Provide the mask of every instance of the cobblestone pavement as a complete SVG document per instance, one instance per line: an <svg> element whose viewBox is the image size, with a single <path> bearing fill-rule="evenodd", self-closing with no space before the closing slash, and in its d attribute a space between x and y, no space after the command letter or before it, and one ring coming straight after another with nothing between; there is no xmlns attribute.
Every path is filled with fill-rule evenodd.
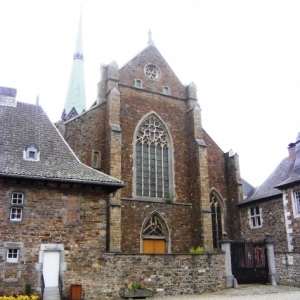
<svg viewBox="0 0 300 300"><path fill-rule="evenodd" d="M210 293L206 293L199 295L181 295L175 296L155 297L154 300L210 300L214 300L218 299L223 300L237 300L241 298L244 300L256 299L265 300L300 300L300 288L296 287L283 286L279 285L278 286L266 285L241 285L236 289L232 288Z"/></svg>

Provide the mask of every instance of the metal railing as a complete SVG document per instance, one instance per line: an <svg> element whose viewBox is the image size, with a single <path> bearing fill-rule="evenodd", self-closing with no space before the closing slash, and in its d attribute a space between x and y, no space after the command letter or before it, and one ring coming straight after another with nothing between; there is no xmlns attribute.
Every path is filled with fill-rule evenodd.
<svg viewBox="0 0 300 300"><path fill-rule="evenodd" d="M60 272L58 275L58 285L60 297L61 300L63 299L63 282Z"/></svg>
<svg viewBox="0 0 300 300"><path fill-rule="evenodd" d="M45 286L44 277L42 272L41 275L41 294L43 300Z"/></svg>

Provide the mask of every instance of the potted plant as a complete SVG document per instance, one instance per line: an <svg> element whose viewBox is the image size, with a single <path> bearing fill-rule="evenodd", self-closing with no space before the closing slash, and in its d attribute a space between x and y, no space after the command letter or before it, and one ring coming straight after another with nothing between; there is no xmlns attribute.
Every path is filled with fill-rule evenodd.
<svg viewBox="0 0 300 300"><path fill-rule="evenodd" d="M129 282L124 292L124 298L141 298L152 297L152 288L146 285L145 285L144 281L137 282L133 281L129 281Z"/></svg>

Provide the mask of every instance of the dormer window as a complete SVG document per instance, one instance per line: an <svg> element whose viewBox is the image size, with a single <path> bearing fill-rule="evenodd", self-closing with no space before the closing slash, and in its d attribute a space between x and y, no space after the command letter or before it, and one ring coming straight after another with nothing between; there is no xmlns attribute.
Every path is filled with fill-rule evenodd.
<svg viewBox="0 0 300 300"><path fill-rule="evenodd" d="M163 94L169 95L169 87L165 86L163 88Z"/></svg>
<svg viewBox="0 0 300 300"><path fill-rule="evenodd" d="M140 88L142 88L142 81L139 79L135 79L135 87Z"/></svg>
<svg viewBox="0 0 300 300"><path fill-rule="evenodd" d="M32 143L28 146L27 147L24 151L23 156L25 160L35 161L39 161L39 154L40 156L39 150L36 145Z"/></svg>

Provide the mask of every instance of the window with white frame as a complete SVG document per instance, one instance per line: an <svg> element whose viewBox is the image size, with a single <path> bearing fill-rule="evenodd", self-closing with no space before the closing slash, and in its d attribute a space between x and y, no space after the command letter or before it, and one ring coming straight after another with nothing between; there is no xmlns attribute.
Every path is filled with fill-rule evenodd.
<svg viewBox="0 0 300 300"><path fill-rule="evenodd" d="M262 225L261 210L259 206L255 206L257 207L251 207L249 211L250 217L250 227L253 228L258 228L262 227Z"/></svg>
<svg viewBox="0 0 300 300"><path fill-rule="evenodd" d="M10 211L10 220L13 221L21 221L22 219L22 208L12 207Z"/></svg>
<svg viewBox="0 0 300 300"><path fill-rule="evenodd" d="M296 190L298 191L294 191L294 201L295 215L300 215L300 190Z"/></svg>
<svg viewBox="0 0 300 300"><path fill-rule="evenodd" d="M12 202L10 203L15 204L22 205L23 203L24 195L23 193L15 192L17 193L12 193Z"/></svg>
<svg viewBox="0 0 300 300"><path fill-rule="evenodd" d="M13 191L11 201L10 216L10 220L13 221L21 221L22 219L23 211L24 197L24 193L14 192Z"/></svg>
<svg viewBox="0 0 300 300"><path fill-rule="evenodd" d="M10 262L17 262L19 257L19 249L16 249L12 248L14 249L9 248L8 250L7 248L7 261Z"/></svg>
<svg viewBox="0 0 300 300"><path fill-rule="evenodd" d="M40 155L39 150L36 145L32 143L33 144L28 145L24 151L23 156L25 160L35 161L39 161L39 159Z"/></svg>

